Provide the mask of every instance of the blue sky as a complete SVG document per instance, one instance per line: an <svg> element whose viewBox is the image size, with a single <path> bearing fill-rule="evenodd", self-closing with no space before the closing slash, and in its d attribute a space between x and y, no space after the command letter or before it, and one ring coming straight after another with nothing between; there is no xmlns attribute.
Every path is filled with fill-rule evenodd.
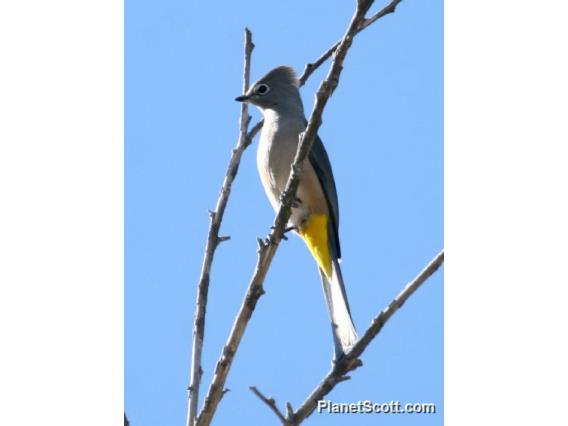
<svg viewBox="0 0 568 426"><path fill-rule="evenodd" d="M233 100L241 91L243 28L251 28L255 45L252 63L253 80L281 63L293 66L300 71L342 36L352 14L354 2L297 1L281 2L252 1L228 2L147 1L125 2L125 408L134 426L183 424L185 417L194 302L208 224L207 210L214 207L228 159L237 138L239 105ZM395 12L358 35L346 61L339 87L327 106L319 133L329 153L337 184L341 217L342 267L355 323L360 331L443 246L443 1L404 1ZM328 371L332 350L332 339L316 267L303 243L295 236L281 245L265 282L266 294L260 301L244 337L227 382L230 391L221 402L213 424L276 424L276 418L247 388L254 384L282 405L288 400L296 407ZM364 365L328 396L334 402L374 401L435 402L437 415L312 415L306 424L349 425L441 425L443 408L443 271L437 272L392 319L362 357ZM217 250L211 278L203 364L203 386L205 391L256 262L256 237L266 235L274 216L256 174L256 142L245 153L220 232L232 237ZM314 92L330 64L325 64L301 90L307 113L311 110Z"/></svg>

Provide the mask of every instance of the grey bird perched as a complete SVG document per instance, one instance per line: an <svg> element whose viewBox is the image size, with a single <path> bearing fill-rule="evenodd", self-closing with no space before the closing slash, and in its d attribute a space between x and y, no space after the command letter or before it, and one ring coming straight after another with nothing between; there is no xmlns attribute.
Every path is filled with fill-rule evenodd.
<svg viewBox="0 0 568 426"><path fill-rule="evenodd" d="M324 293L332 325L335 347L335 359L341 357L358 339L351 316L339 263L341 256L338 229L339 214L337 193L330 161L320 138L316 137L304 167L304 175L297 190L296 199L288 224L305 242L318 264ZM299 134L304 131L307 124L299 91L299 84L294 70L286 66L280 66L270 71L251 86L247 93L235 99L241 102L248 102L258 107L263 114L264 120L257 153L257 164L262 184L273 207L277 212L280 206L280 198L285 189L299 141Z"/></svg>

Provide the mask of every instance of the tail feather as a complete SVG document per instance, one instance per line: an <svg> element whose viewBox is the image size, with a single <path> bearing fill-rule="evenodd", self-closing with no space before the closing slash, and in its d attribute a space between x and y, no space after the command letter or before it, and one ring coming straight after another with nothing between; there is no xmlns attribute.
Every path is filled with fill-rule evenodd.
<svg viewBox="0 0 568 426"><path fill-rule="evenodd" d="M339 358L357 342L357 336L351 315L347 299L340 267L337 260L333 260L332 269L331 280L327 278L326 274L320 269L320 274L324 293L332 325L335 347L335 359Z"/></svg>

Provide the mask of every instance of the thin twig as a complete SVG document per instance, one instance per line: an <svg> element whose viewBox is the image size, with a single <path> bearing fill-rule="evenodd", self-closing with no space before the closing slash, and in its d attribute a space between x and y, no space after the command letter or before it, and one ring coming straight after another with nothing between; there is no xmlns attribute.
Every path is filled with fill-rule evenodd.
<svg viewBox="0 0 568 426"><path fill-rule="evenodd" d="M341 40L330 47L313 62L306 64L300 77L298 78L300 87L304 86L307 81L312 74L333 55L334 52L340 44ZM370 18L363 20L357 29L355 35L362 31L375 22L386 15L394 13L397 6L402 0L393 0L387 5L370 17ZM249 132L247 136L251 142L263 125L263 120L259 120Z"/></svg>
<svg viewBox="0 0 568 426"><path fill-rule="evenodd" d="M294 410L292 404L290 402L286 402L286 418L292 417L291 416L293 412L294 414Z"/></svg>
<svg viewBox="0 0 568 426"><path fill-rule="evenodd" d="M299 78L299 84L301 88L304 85L313 72L316 70L331 57L334 51L336 50L340 43L340 41L338 41L318 58L317 60L312 63L309 63L305 65L302 75Z"/></svg>
<svg viewBox="0 0 568 426"><path fill-rule="evenodd" d="M283 235L284 230L291 214L291 207L301 178L303 174L303 166L322 120L323 111L331 95L337 87L345 58L354 38L365 19L365 15L375 0L360 0L346 33L334 53L334 58L327 76L321 84L317 92L314 107L305 130L300 136L298 148L291 169L290 175L282 197L281 205L274 222L272 231L268 236L265 243L259 243L258 258L255 270L248 287L247 291L215 369L214 375L207 393L203 407L197 419L197 426L206 426L210 424L222 395L223 388L240 342L257 303L264 292L263 285L264 280Z"/></svg>
<svg viewBox="0 0 568 426"><path fill-rule="evenodd" d="M314 72L331 57L339 45L341 41L338 41L321 55L315 62L306 64L302 74L299 78L300 86L303 86L311 75ZM358 27L355 34L357 34L384 16L394 12L397 5L403 0L394 0L369 18L362 21Z"/></svg>
<svg viewBox="0 0 568 426"><path fill-rule="evenodd" d="M402 0L393 0L387 5L379 11L377 12L369 18L364 20L362 24L358 27L358 33L366 28L375 22L379 19L391 13L394 13L397 6Z"/></svg>
<svg viewBox="0 0 568 426"><path fill-rule="evenodd" d="M256 135L261 129L263 125L263 120L261 120L255 124L252 129L248 132L246 136L247 138L247 148L252 142L252 141Z"/></svg>
<svg viewBox="0 0 568 426"><path fill-rule="evenodd" d="M228 165L226 174L217 202L215 210L210 213L210 223L201 272L197 288L196 305L194 321L190 384L188 391L188 411L186 421L186 426L194 426L196 418L202 372L201 361L204 336L206 307L207 301L211 267L215 251L219 243L228 240L229 236L219 236L219 231L234 179L235 179L243 152L250 143L247 137L247 130L251 119L246 103L242 103L239 126L240 130L237 145L233 151ZM250 78L250 59L254 46L251 32L245 28L243 83L243 94L248 89Z"/></svg>
<svg viewBox="0 0 568 426"><path fill-rule="evenodd" d="M315 409L319 400L329 393L337 384L350 379L350 377L345 374L363 365L359 358L371 342L379 333L387 322L403 305L425 281L437 271L444 261L444 252L442 250L412 281L408 283L386 308L381 311L373 320L363 335L356 343L353 348L342 357L333 367L296 411L287 406L287 411L284 420L280 415L278 416L283 425L290 426L299 426Z"/></svg>
<svg viewBox="0 0 568 426"><path fill-rule="evenodd" d="M284 423L286 420L284 415L278 408L274 399L273 398L269 398L265 396L254 386L250 386L249 389L271 409L280 420Z"/></svg>
<svg viewBox="0 0 568 426"><path fill-rule="evenodd" d="M444 261L444 251L442 250L412 281L408 283L400 293L392 300L390 304L375 317L363 335L356 343L332 368L295 412L287 413L286 418L283 424L293 426L297 426L311 414L317 406L317 402L322 399L339 383L346 380L346 374L351 371L362 365L359 359L359 357L382 329L387 322L410 297L430 276L434 274Z"/></svg>

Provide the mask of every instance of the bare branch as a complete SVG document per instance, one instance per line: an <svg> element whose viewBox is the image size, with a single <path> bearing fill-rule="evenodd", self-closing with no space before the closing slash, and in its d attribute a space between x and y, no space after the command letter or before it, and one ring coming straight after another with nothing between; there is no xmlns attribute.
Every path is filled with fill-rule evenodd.
<svg viewBox="0 0 568 426"><path fill-rule="evenodd" d="M345 354L332 368L297 410L292 413L287 413L285 425L298 425L310 415L316 407L318 401L322 399L339 383L346 380L346 374L351 371L362 365L361 361L358 358L382 329L386 323L410 297L430 276L434 274L444 261L444 253L443 249L412 281L408 283L400 293L395 297L391 303L376 316L360 339L355 344L350 351Z"/></svg>
<svg viewBox="0 0 568 426"><path fill-rule="evenodd" d="M329 59L335 50L339 45L341 41L338 41L318 58L315 62L306 64L304 70L302 74L299 78L299 83L300 87L304 85L313 72Z"/></svg>
<svg viewBox="0 0 568 426"><path fill-rule="evenodd" d="M269 398L265 396L254 386L250 386L249 389L268 406L283 423L287 422L286 421L285 417L282 413L278 408L274 399L273 398Z"/></svg>
<svg viewBox="0 0 568 426"><path fill-rule="evenodd" d="M259 132L263 125L263 120L261 120L255 124L252 129L248 132L246 137L247 139L247 148L252 142L252 141L258 132Z"/></svg>
<svg viewBox="0 0 568 426"><path fill-rule="evenodd" d="M344 61L354 37L359 31L360 26L365 22L365 16L374 0L363 0L359 3L345 35L334 51L334 58L327 76L321 84L317 92L314 107L305 130L300 136L299 145L291 168L291 172L282 199L281 206L276 216L272 231L267 237L265 242L259 242L258 258L255 270L248 287L245 297L237 314L224 349L216 365L215 372L202 409L197 420L197 426L206 426L210 424L221 398L221 394L235 355L247 325L259 299L264 293L263 285L266 275L283 235L284 230L291 214L291 207L301 178L303 174L303 166L322 121L322 115L326 104L338 84Z"/></svg>
<svg viewBox="0 0 568 426"><path fill-rule="evenodd" d="M379 19L391 13L394 13L397 6L402 0L392 0L389 4L369 18L364 20L360 26L357 32L359 32L363 30L375 22Z"/></svg>
<svg viewBox="0 0 568 426"><path fill-rule="evenodd" d="M324 63L331 57L341 42L341 39L329 48L317 59L313 62L306 64L302 74L299 78L299 86L302 87L313 73ZM357 29L355 35L362 31L375 22L386 15L394 13L397 6L402 0L394 0L369 18L363 20ZM263 120L259 120L246 136L251 142L262 127L263 123Z"/></svg>
<svg viewBox="0 0 568 426"><path fill-rule="evenodd" d="M296 412L292 409L290 403L287 403L287 412L283 420L280 411L278 416L284 426L298 426L312 413L317 406L317 402L330 392L338 384L351 378L345 374L363 365L358 357L363 353L370 343L379 333L388 320L392 317L425 281L437 271L444 261L444 254L443 249L412 281L408 283L386 308L381 311L373 320L363 335L356 343L351 350L344 355L332 368L302 404Z"/></svg>
<svg viewBox="0 0 568 426"><path fill-rule="evenodd" d="M286 402L286 417L289 418L294 412L294 410L290 402Z"/></svg>
<svg viewBox="0 0 568 426"><path fill-rule="evenodd" d="M321 55L315 62L306 64L306 65L302 74L299 78L300 86L303 86L314 71L316 70L331 57L339 45L341 41L338 41ZM369 18L362 21L357 29L355 34L357 34L384 16L394 12L397 5L403 0L392 0L389 4Z"/></svg>
<svg viewBox="0 0 568 426"><path fill-rule="evenodd" d="M197 413L197 408L202 371L201 363L204 334L206 308L211 267L215 251L220 242L228 240L227 236L219 236L219 231L234 179L235 179L243 152L250 143L247 138L247 131L250 119L247 106L244 102L241 106L239 138L235 149L233 149L223 184L217 202L215 210L210 213L210 223L201 272L197 288L196 304L194 321L190 385L188 389L188 412L186 420L186 426L194 426ZM246 28L245 33L244 50L243 93L248 89L250 78L250 59L254 46L251 32Z"/></svg>

